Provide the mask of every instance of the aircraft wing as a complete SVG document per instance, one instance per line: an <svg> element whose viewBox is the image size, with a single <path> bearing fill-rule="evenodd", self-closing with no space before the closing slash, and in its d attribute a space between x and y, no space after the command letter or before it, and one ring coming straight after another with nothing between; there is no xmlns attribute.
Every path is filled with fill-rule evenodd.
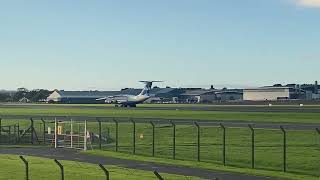
<svg viewBox="0 0 320 180"><path fill-rule="evenodd" d="M114 96L110 96L96 99L96 101L105 100L113 98L122 98L127 96L121 95L116 95Z"/></svg>
<svg viewBox="0 0 320 180"><path fill-rule="evenodd" d="M108 96L108 98L118 98L125 97L127 96L121 95L116 95L114 96Z"/></svg>
<svg viewBox="0 0 320 180"><path fill-rule="evenodd" d="M160 82L164 82L162 81L145 81L143 80L138 82L147 83Z"/></svg>
<svg viewBox="0 0 320 180"><path fill-rule="evenodd" d="M95 100L98 101L109 99L106 97L102 97L104 98L99 98Z"/></svg>

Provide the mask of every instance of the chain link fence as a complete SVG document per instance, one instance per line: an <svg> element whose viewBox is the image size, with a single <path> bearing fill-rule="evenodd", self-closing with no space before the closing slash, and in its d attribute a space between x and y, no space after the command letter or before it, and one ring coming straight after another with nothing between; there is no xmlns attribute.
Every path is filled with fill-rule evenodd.
<svg viewBox="0 0 320 180"><path fill-rule="evenodd" d="M172 120L127 118L99 117L38 117L29 119L21 118L6 119L2 118L0 121L0 144L29 144L52 146L52 132L48 132L54 130L54 119L56 118L62 121L67 121L72 118L75 121L80 121L87 120L87 128L90 135L90 140L88 143L88 149L114 151L133 154L174 159L205 162L229 166L281 171L310 175L320 176L320 130L317 128L288 128L285 126L262 128L257 125L250 124L238 126L227 125L223 124L197 121L176 121Z"/></svg>

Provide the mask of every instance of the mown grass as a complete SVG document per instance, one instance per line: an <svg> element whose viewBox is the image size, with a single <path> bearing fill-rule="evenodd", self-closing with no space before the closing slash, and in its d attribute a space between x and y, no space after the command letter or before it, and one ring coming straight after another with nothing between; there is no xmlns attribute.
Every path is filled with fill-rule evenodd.
<svg viewBox="0 0 320 180"><path fill-rule="evenodd" d="M90 179L101 180L105 179L105 176L102 170L96 164L83 163L72 161L59 161L63 164L65 172L65 179L72 180L86 180ZM56 165L52 159L42 158L29 156L25 156L25 157L29 163L29 173L30 179L40 180L44 179L53 180L60 179L60 168ZM0 179L6 180L8 179L12 180L16 180L25 179L25 167L22 161L18 156L14 155L0 155ZM115 180L131 179L138 180L142 180L157 179L153 172L133 169L123 168L123 167L107 165L106 167L110 173L110 179ZM178 180L183 179L202 179L200 178L183 176L164 173L159 173L166 179Z"/></svg>
<svg viewBox="0 0 320 180"><path fill-rule="evenodd" d="M273 177L277 179L281 179L302 180L300 179L309 180L318 180L320 176L315 176L299 174L285 172L280 172L268 170L255 169L243 168L227 166L223 166L218 164L214 164L205 162L197 162L185 160L174 160L165 158L157 157L149 157L138 155L131 155L126 153L107 151L94 150L92 151L84 151L81 153L103 157L112 157L121 159L138 160L136 161L150 162L167 165L181 166L204 169L218 171L226 172L230 172L246 174L256 176Z"/></svg>
<svg viewBox="0 0 320 180"><path fill-rule="evenodd" d="M320 135L314 130L287 130L287 171L296 174L302 174L314 176L320 176ZM280 129L255 129L255 159L254 164L256 169L269 170L281 172L283 168L283 135ZM226 165L234 167L251 168L252 162L251 156L252 151L251 146L251 132L249 128L226 128ZM207 126L200 126L200 161L215 164L222 165L223 150L222 131L221 127ZM195 125L176 125L176 159L180 160L197 161L197 130ZM155 129L155 156L168 159L173 159L173 128L171 124L156 124ZM136 147L136 154L146 156L152 156L152 127L150 123L136 123L136 131L135 135ZM118 151L131 154L133 153L133 123L119 123L118 142ZM114 122L102 122L102 150L115 151L116 147L116 127ZM99 126L98 122L88 122L88 130L97 135L99 134ZM36 131L41 141L43 129L42 131L41 121L35 121ZM30 124L30 120L19 120L20 128L27 128ZM98 149L99 139L95 138L91 143L93 148ZM2 124L9 124L18 121L7 120L3 120ZM28 143L31 137L25 137L24 141ZM15 142L11 135L11 139L6 138L7 141ZM49 123L46 127L50 126L53 129L55 125ZM65 125L63 131L69 130L69 127ZM4 142L5 138L2 136L1 140Z"/></svg>
<svg viewBox="0 0 320 180"><path fill-rule="evenodd" d="M87 151L82 153L87 154L94 155L104 157L112 157L122 159L136 160L140 161L157 163L162 164L177 166L183 166L188 167L205 169L210 170L226 172L230 172L246 174L258 176L272 177L277 178L283 179L298 180L319 180L319 176L314 176L298 174L279 172L267 170L259 170L255 169L255 170L247 168L232 167L228 166L222 166L218 164L209 163L205 162L198 162L183 160L173 160L164 158L154 157L147 157L139 155L130 155L125 153L108 151L103 151L96 150L92 151Z"/></svg>
<svg viewBox="0 0 320 180"><path fill-rule="evenodd" d="M73 109L51 108L32 109L18 108L0 108L0 114L5 115L45 115L84 116L106 116L115 117L156 118L179 119L195 119L220 120L224 121L233 120L261 122L285 122L308 123L319 123L319 113L271 113L249 112L226 112L204 111L158 110L111 109ZM297 131L291 130L287 132L287 171L294 177L306 176L311 179L320 176L320 135L315 130L305 131ZM255 134L255 168L264 171L271 171L276 175L287 175L287 173L281 173L283 166L283 153L282 144L283 135L279 129L275 130L256 129ZM250 173L251 161L251 131L247 128L226 128L226 164L229 168L238 168ZM200 158L201 162L206 163L211 166L222 165L222 129L218 127L201 127L201 149ZM176 131L176 158L179 160L171 162L183 162L187 161L196 164L197 156L197 132L195 126L178 125ZM172 127L170 124L157 124L155 134L155 156L169 160L173 158ZM146 158L152 155L152 130L151 125L147 123L143 124L137 123L135 136L136 142L136 154L141 155ZM133 151L132 123L119 123L119 152L123 152L131 155ZM115 150L115 123L102 122L102 134L108 141L103 141L102 147L106 152ZM98 122L88 122L88 131L98 134ZM19 120L20 127L28 127L30 124L30 120ZM18 122L17 120L2 120L3 125L12 124ZM34 123L39 135L41 133L41 128L40 121ZM94 150L98 148L98 141L92 142ZM53 124L49 125L53 129Z"/></svg>
<svg viewBox="0 0 320 180"><path fill-rule="evenodd" d="M302 174L314 176L320 176L320 135L315 131L287 130L287 162L286 167L288 172L295 174ZM282 172L283 168L283 133L279 130L255 129L255 157L254 164L256 169L270 170ZM248 128L226 128L226 165L234 167L251 168L252 163L251 132ZM219 127L200 127L200 161L214 164L223 165L223 130ZM198 156L197 149L197 130L195 126L179 125L176 128L176 159L180 160L197 161ZM173 129L170 125L161 124L163 125L156 125L155 132L155 156L169 159L173 159ZM149 124L136 124L136 132L135 136L136 146L135 154L146 156L152 156L152 126ZM133 128L132 124L124 123L119 123L118 151L130 154L133 154ZM109 138L109 142L102 142L102 149L115 151L115 141L116 133L114 123L102 123L102 136ZM90 123L88 126L94 133L98 134L97 124ZM94 149L98 149L98 141L96 140L92 143Z"/></svg>
<svg viewBox="0 0 320 180"><path fill-rule="evenodd" d="M126 109L90 109L72 108L50 107L45 107L41 108L0 108L0 117L4 115L15 115L38 116L55 116L90 116L94 117L98 116L119 117L146 118L155 118L178 119L183 119L188 120L192 119L199 120L213 120L228 121L232 120L241 121L266 122L280 122L287 123L285 122L304 123L320 123L320 113L304 113L300 112L298 113L292 112L288 113L280 112L234 112L212 111L203 111L181 110L148 110Z"/></svg>

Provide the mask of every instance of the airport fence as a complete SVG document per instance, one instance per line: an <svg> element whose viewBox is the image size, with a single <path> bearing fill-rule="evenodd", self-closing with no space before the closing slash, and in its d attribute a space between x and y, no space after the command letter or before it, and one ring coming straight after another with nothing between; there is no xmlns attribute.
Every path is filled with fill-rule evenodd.
<svg viewBox="0 0 320 180"><path fill-rule="evenodd" d="M87 120L87 129L90 134L88 144L88 149L113 151L133 154L145 156L204 162L229 166L257 169L272 170L318 176L320 176L320 132L319 128L308 129L290 128L283 126L268 128L262 128L252 124L237 126L227 125L223 123L214 123L198 121L181 121L158 119L124 118L102 117L35 117L27 119L20 119L16 118L10 119L2 118L0 121L0 144L28 144L52 146L52 132L54 128L54 119L61 121L69 121L71 118L74 121L80 121ZM69 127L63 127L66 132Z"/></svg>

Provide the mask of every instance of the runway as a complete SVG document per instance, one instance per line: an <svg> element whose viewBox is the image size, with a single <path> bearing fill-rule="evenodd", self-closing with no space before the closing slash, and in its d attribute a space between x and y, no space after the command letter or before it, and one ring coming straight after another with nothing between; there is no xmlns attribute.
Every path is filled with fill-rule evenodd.
<svg viewBox="0 0 320 180"><path fill-rule="evenodd" d="M74 109L123 109L146 110L175 110L198 111L213 111L236 112L284 112L291 113L289 112L302 113L320 113L320 106L304 106L300 107L299 105L290 105L278 106L256 105L195 105L178 105L180 104L174 105L172 104L168 105L164 104L148 105L144 104L139 106L135 108L117 108L111 105L69 105L47 104L0 104L0 111L2 107L3 108L15 108L38 109L49 109L53 108Z"/></svg>

